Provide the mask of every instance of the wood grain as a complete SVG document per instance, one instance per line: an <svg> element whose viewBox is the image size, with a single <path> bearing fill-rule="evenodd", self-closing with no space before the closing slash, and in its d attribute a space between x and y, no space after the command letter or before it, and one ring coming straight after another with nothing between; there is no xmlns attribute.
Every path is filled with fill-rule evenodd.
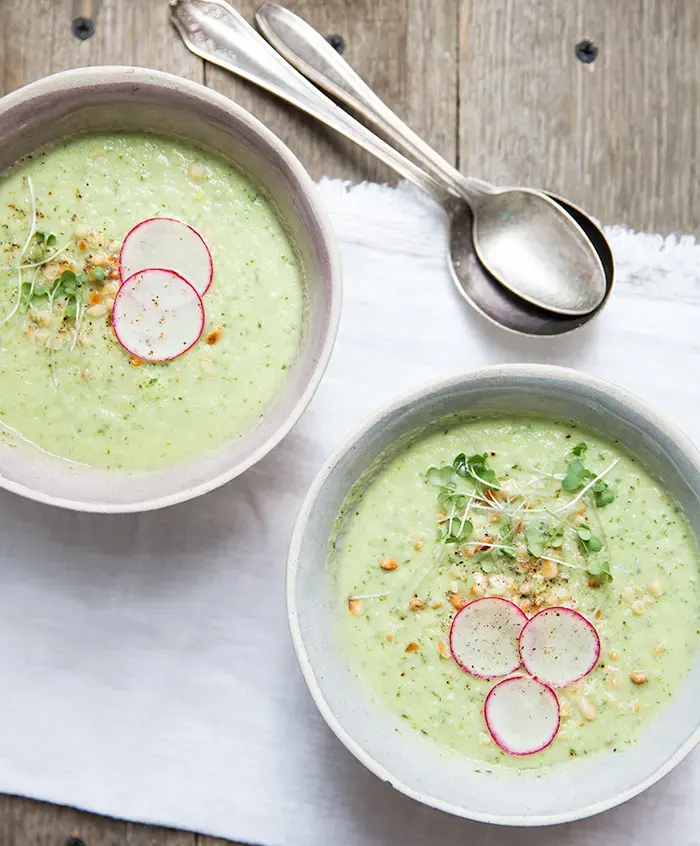
<svg viewBox="0 0 700 846"><path fill-rule="evenodd" d="M446 157L454 163L456 152L457 67L455 63L457 0L352 0L293 0L286 4L324 34L341 34L346 44L344 57L380 96ZM390 171L350 142L290 106L216 67L206 66L206 81L208 85L232 98L259 118L288 144L315 178L323 176L340 177L356 181L396 181ZM240 0L235 7L250 21L258 4L257 0Z"/></svg>
<svg viewBox="0 0 700 846"><path fill-rule="evenodd" d="M87 846L201 846L214 846L214 842L204 838L198 842L195 834L119 821L67 808L20 798L0 795L0 843L4 846L66 846L72 837L79 838Z"/></svg>
<svg viewBox="0 0 700 846"><path fill-rule="evenodd" d="M345 57L388 104L451 162L457 162L465 172L501 183L521 183L550 188L580 203L607 222L621 222L643 229L700 233L700 185L696 165L700 151L700 5L694 0L435 0L290 0L288 5L325 34L339 33L346 42ZM136 64L167 70L210 85L248 108L289 144L316 178L326 175L350 179L384 181L393 177L382 165L286 105L189 54L168 22L167 0L100 0L95 36L82 43L71 35L72 0L0 0L0 95L58 69L97 64ZM223 840L118 821L17 797L0 796L0 844L11 846L64 846L71 836L79 836L87 846L223 846ZM585 66L575 58L575 44L587 37L600 49L596 61ZM257 0L240 0L234 4L250 21Z"/></svg>
<svg viewBox="0 0 700 846"><path fill-rule="evenodd" d="M603 0L503 0L462 0L460 11L460 165L465 172L504 184L528 184L547 188L571 198L608 223L616 222L654 231L700 233L700 189L697 170L700 117L700 4L686 0L629 0L613 3ZM585 65L575 58L575 45L586 37L599 47L598 59Z"/></svg>
<svg viewBox="0 0 700 846"><path fill-rule="evenodd" d="M100 64L141 65L171 72L202 82L204 77L203 62L185 49L169 23L167 3L160 0L100 0L95 35L86 41L80 41L72 35L73 0L0 0L0 95L48 74L69 68Z"/></svg>

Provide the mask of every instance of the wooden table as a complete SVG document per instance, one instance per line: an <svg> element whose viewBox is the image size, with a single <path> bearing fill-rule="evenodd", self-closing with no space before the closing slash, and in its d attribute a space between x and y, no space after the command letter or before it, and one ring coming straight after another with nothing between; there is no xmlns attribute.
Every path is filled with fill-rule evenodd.
<svg viewBox="0 0 700 846"><path fill-rule="evenodd" d="M700 5L694 0L456 0L289 0L288 5L325 33L343 36L346 57L372 87L444 156L466 172L503 184L516 183L547 187L587 208L604 222L661 232L700 233L700 182L696 168L700 152ZM49 73L70 67L108 63L144 65L180 74L223 92L257 115L295 151L315 178L324 175L357 180L392 180L387 170L354 147L279 102L189 54L169 25L166 0L102 0L93 37L81 42L71 34L72 0L0 0L0 95ZM62 846L70 842L92 846L214 846L224 841L117 821L29 800L0 796L0 843L9 846ZM257 0L236 0L235 4L250 20Z"/></svg>

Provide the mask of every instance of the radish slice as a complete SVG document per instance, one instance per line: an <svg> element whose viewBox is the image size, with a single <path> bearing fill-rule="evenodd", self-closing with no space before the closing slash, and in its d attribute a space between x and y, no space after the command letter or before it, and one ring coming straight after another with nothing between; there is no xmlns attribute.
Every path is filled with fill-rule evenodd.
<svg viewBox="0 0 700 846"><path fill-rule="evenodd" d="M190 226L180 221L169 218L150 218L134 226L125 237L120 254L120 277L123 281L139 271L150 268L166 268L174 271L188 280L202 297L211 285L213 274L213 262L209 249L201 236Z"/></svg>
<svg viewBox="0 0 700 846"><path fill-rule="evenodd" d="M205 319L203 303L199 294L187 280L171 270L159 268L150 268L134 274L124 281L115 298L112 314L112 322L117 338L122 346L133 355L141 359L154 362L170 360L185 353L198 341L203 331Z"/></svg>
<svg viewBox="0 0 700 846"><path fill-rule="evenodd" d="M484 707L484 715L489 732L498 746L508 754L516 756L530 755L545 749L554 739L558 731L560 722L559 703L555 692L548 686L528 677L514 677L502 681L495 685L487 696Z"/></svg>
<svg viewBox="0 0 700 846"><path fill-rule="evenodd" d="M519 646L523 667L536 679L555 688L561 688L573 683L587 675L597 663L600 653L600 640L594 626L578 612L566 607L551 607L540 612L528 621L520 636Z"/></svg>
<svg viewBox="0 0 700 846"><path fill-rule="evenodd" d="M460 610L453 619L450 631L450 647L453 657L462 669L474 676L487 679L508 675L519 668L518 638L528 619L518 606L503 598L494 597L475 600Z"/></svg>

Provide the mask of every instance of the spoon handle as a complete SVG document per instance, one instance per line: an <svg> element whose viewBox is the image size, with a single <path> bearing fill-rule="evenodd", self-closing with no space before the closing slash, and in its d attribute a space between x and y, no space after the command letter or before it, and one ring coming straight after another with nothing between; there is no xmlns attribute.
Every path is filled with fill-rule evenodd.
<svg viewBox="0 0 700 846"><path fill-rule="evenodd" d="M193 53L242 77L298 107L361 146L425 192L443 206L454 197L447 187L415 165L348 114L308 81L289 64L224 0L170 0L171 20L186 45Z"/></svg>
<svg viewBox="0 0 700 846"><path fill-rule="evenodd" d="M492 186L486 182L465 177L433 149L392 111L333 48L323 36L304 20L286 8L271 0L264 0L255 15L255 21L268 42L293 66L316 85L344 103L384 134L394 147L415 158L423 169L467 199L492 192Z"/></svg>

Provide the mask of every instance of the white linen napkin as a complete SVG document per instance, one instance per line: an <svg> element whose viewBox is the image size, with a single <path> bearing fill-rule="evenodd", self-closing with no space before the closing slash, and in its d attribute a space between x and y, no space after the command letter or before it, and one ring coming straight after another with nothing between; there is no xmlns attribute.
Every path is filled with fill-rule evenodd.
<svg viewBox="0 0 700 846"><path fill-rule="evenodd" d="M695 754L658 785L628 805L587 821L542 831L502 830L453 818L405 798L367 772L337 741L316 711L298 671L287 630L284 602L285 555L294 518L308 485L327 454L378 405L426 381L490 363L534 361L564 364L610 379L642 396L700 441L700 380L694 376L700 345L700 248L693 239L637 234L615 227L609 231L618 265L617 289L600 319L573 336L545 341L520 338L494 328L471 311L454 291L445 264L444 224L439 208L410 189L325 181L319 185L340 239L345 280L343 313L337 345L325 380L301 422L274 452L242 477L201 499L155 513L123 516L82 515L43 506L0 491L0 789L128 819L167 824L267 846L377 846L381 844L461 846L471 841L497 846L574 846L672 843L681 846L700 843L700 754Z"/></svg>

